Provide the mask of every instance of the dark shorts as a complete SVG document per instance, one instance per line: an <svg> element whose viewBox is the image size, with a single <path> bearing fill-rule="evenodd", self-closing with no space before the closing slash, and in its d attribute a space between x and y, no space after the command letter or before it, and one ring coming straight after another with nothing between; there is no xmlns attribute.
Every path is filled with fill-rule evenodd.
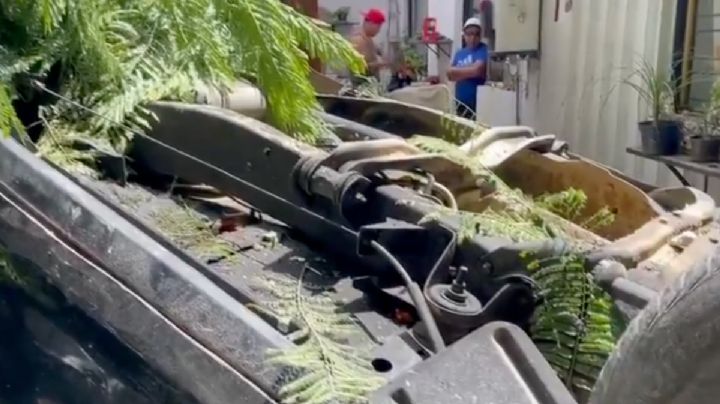
<svg viewBox="0 0 720 404"><path fill-rule="evenodd" d="M456 110L457 115L461 117L473 120L475 120L475 110L463 104L458 104Z"/></svg>

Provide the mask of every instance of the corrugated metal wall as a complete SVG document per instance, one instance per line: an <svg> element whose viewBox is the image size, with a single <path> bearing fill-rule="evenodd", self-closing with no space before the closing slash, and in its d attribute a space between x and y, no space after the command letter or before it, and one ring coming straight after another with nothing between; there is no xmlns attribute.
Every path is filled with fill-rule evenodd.
<svg viewBox="0 0 720 404"><path fill-rule="evenodd" d="M692 82L690 90L690 105L695 109L702 109L709 99L711 90L714 80L720 79L720 1L714 0L698 0L697 19L694 56L692 64L693 75L696 79Z"/></svg>
<svg viewBox="0 0 720 404"><path fill-rule="evenodd" d="M662 66L671 66L676 0L544 0L539 82L529 84L539 86L539 96L536 100L536 125L540 132L557 134L569 143L573 151L618 169L640 180L657 185L666 185L678 183L665 167L627 154L625 148L639 143L637 124L645 115L636 94L626 86L618 86L619 81L638 58L643 57ZM559 15L555 21L556 1L559 1ZM569 2L572 6L568 12L565 7Z"/></svg>

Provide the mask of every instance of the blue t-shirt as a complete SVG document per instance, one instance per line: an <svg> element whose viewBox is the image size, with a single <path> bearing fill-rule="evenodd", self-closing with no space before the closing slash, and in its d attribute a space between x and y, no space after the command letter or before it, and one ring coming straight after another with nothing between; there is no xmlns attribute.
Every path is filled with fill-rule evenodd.
<svg viewBox="0 0 720 404"><path fill-rule="evenodd" d="M485 83L485 78L471 78L456 82L456 99L469 107L474 111L476 109L477 87ZM466 48L460 49L454 56L452 63L452 67L462 67L467 66L479 61L487 62L488 55L487 46L481 43L480 46L474 49Z"/></svg>

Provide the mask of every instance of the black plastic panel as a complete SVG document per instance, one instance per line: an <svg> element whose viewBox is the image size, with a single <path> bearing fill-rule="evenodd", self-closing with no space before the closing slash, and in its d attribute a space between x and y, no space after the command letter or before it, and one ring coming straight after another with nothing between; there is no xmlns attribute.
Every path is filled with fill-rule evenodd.
<svg viewBox="0 0 720 404"><path fill-rule="evenodd" d="M438 354L412 368L376 393L371 400L371 404L463 404L478 403L547 404L577 404L574 399L525 333L520 328L507 323L493 322L475 331Z"/></svg>
<svg viewBox="0 0 720 404"><path fill-rule="evenodd" d="M0 195L3 201L0 234L8 249L34 262L54 280L64 293L75 297L77 305L97 320L122 335L122 340L135 349L162 362L176 361L178 368L173 370L166 362L160 370L171 374L173 380L185 380L200 371L213 382L216 372L230 372L235 377L226 379L233 394L226 396L245 397L244 403L264 403L269 399L262 390L273 396L283 376L282 370L266 366L265 355L269 349L289 346L289 342L262 320L193 268L77 185L10 139L5 139L0 142ZM200 389L192 392L205 398L215 397L210 402L223 403L219 377L215 383L189 383ZM207 360L209 368L200 364Z"/></svg>

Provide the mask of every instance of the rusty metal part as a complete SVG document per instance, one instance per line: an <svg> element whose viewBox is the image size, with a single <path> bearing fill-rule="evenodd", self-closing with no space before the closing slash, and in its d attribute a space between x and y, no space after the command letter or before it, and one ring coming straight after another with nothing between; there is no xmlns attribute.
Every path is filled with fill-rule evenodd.
<svg viewBox="0 0 720 404"><path fill-rule="evenodd" d="M438 136L442 134L449 134L461 139L467 139L478 130L488 129L473 121L432 109L384 98L360 98L321 94L316 97L327 113L379 129L387 131L405 138L415 135Z"/></svg>
<svg viewBox="0 0 720 404"><path fill-rule="evenodd" d="M638 188L625 180L616 176L604 167L585 160L563 158L552 154L542 154L524 149L501 165L496 172L502 178L510 185L521 189L526 193L533 196L559 192L572 188L581 190L589 197L586 211L589 216L605 207L615 214L615 221L608 226L597 231L599 235L611 240L615 240L631 234L648 222L666 211L660 205ZM581 221L588 217L581 217Z"/></svg>
<svg viewBox="0 0 720 404"><path fill-rule="evenodd" d="M523 126L507 126L487 129L478 136L471 139L460 146L460 149L470 155L478 157L482 165L492 170L495 169L505 161L521 151L527 149L532 149L544 152L550 151L555 141L555 136L551 135L537 136L536 132L531 128Z"/></svg>

